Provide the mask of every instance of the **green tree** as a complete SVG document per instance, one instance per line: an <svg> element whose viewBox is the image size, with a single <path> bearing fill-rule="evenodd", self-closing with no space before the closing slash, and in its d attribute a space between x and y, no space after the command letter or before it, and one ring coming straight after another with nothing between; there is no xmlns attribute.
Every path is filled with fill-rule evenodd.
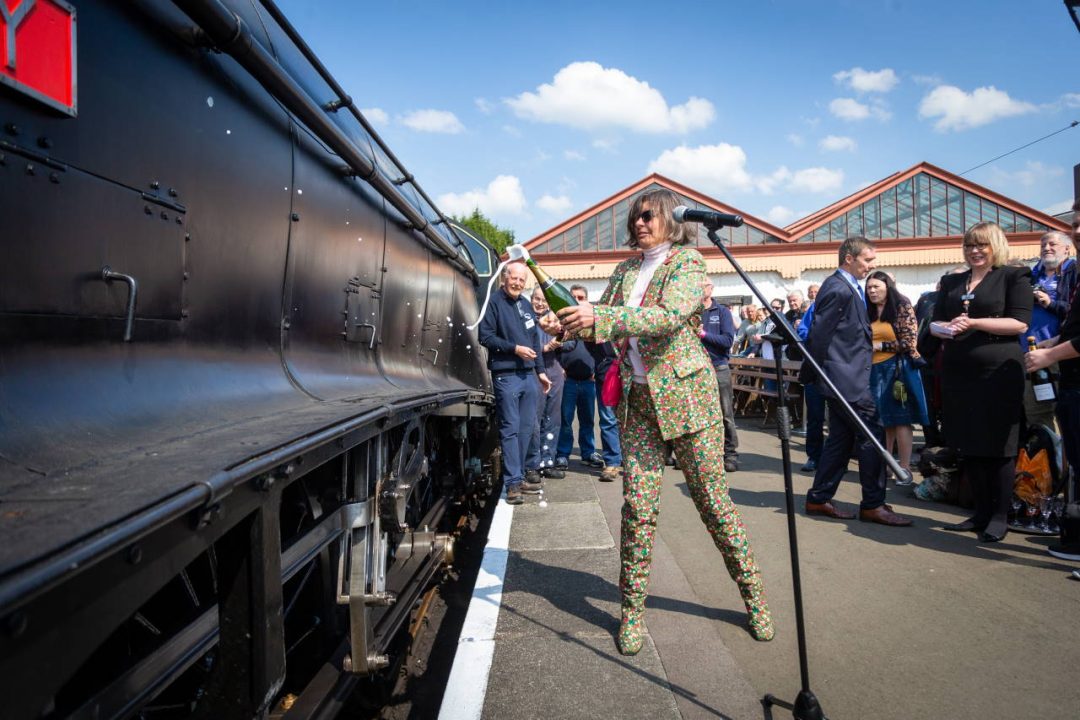
<svg viewBox="0 0 1080 720"><path fill-rule="evenodd" d="M464 217L452 216L452 220L487 242L494 248L497 255L502 255L507 247L514 242L514 231L507 229L501 228L481 213L477 207L470 215Z"/></svg>

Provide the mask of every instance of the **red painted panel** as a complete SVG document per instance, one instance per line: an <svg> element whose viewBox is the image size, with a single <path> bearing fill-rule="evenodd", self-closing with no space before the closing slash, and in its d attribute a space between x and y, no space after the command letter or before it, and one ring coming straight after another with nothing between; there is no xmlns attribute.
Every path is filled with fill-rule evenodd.
<svg viewBox="0 0 1080 720"><path fill-rule="evenodd" d="M69 114L74 115L76 107L76 48L75 9L61 0L1 0L6 6L6 13L0 13L0 82L18 90ZM9 47L10 26L14 26L14 47Z"/></svg>

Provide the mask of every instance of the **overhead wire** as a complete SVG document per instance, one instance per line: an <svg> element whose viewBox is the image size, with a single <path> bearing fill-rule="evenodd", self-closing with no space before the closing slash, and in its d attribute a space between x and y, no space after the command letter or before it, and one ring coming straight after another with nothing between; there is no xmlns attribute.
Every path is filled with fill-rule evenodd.
<svg viewBox="0 0 1080 720"><path fill-rule="evenodd" d="M962 172L958 175L963 176L975 170L985 166L998 160L1051 137L1065 131L1080 125L1080 121L1074 120L1067 126L1058 130L993 158Z"/></svg>

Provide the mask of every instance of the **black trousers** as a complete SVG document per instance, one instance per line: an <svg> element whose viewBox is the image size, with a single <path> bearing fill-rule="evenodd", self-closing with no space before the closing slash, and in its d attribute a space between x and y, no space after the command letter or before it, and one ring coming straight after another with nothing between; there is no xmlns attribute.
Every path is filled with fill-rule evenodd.
<svg viewBox="0 0 1080 720"><path fill-rule="evenodd" d="M827 399L830 429L821 454L813 484L807 495L807 502L823 504L832 500L847 469L852 447L856 447L862 491L861 509L872 510L884 504L886 491L885 468L884 462L871 441L860 434L859 428L849 420L839 401ZM884 431L874 402L869 398L864 401L852 404L858 415L880 442L884 444Z"/></svg>

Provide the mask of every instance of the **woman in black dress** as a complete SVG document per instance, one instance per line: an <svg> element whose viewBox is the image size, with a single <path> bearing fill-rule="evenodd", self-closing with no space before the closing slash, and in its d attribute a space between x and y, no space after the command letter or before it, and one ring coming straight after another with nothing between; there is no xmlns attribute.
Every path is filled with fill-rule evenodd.
<svg viewBox="0 0 1080 720"><path fill-rule="evenodd" d="M1011 498L1023 405L1024 374L1022 352L1016 337L1027 330L1034 302L1027 267L1007 267L1008 247L1005 233L995 223L983 222L970 227L963 239L963 253L970 270L941 278L941 291L932 316L938 330L954 334L943 341L943 361L944 429L949 445L960 450L975 500L975 516L961 523L944 527L947 531L976 531L983 542L1001 541L1007 532L1006 517Z"/></svg>

